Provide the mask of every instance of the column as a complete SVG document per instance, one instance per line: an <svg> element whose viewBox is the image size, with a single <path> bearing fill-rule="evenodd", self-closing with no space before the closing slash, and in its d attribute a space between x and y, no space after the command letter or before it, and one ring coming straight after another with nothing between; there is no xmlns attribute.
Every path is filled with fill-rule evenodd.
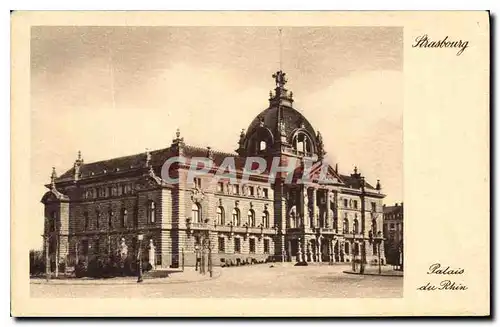
<svg viewBox="0 0 500 327"><path fill-rule="evenodd" d="M338 233L340 227L339 226L339 225L342 226L341 222L341 218L339 217L338 210L339 207L338 202L338 192L334 191L336 192L333 192L333 205L334 203L333 211L333 215L332 219L337 219L337 223L336 226L333 226L334 230L335 228Z"/></svg>
<svg viewBox="0 0 500 327"><path fill-rule="evenodd" d="M318 250L317 251L317 262L322 262L322 258L321 247L322 236L321 235L318 237L317 246Z"/></svg>
<svg viewBox="0 0 500 327"><path fill-rule="evenodd" d="M302 240L300 239L298 239L297 242L298 249L297 253L297 257L296 258L297 262L302 262L302 254L303 256L302 249L302 242L301 244Z"/></svg>
<svg viewBox="0 0 500 327"><path fill-rule="evenodd" d="M311 262L312 258L312 249L311 242L309 239L306 243L307 250L306 252L306 256L307 262Z"/></svg>
<svg viewBox="0 0 500 327"><path fill-rule="evenodd" d="M317 217L316 207L317 201L317 190L318 189L314 188L312 190L312 209L311 211L312 219L311 223L312 227L320 227L318 226Z"/></svg>
<svg viewBox="0 0 500 327"><path fill-rule="evenodd" d="M307 241L305 235L303 236L302 245L302 260L303 262L307 262L308 260L308 250Z"/></svg>
<svg viewBox="0 0 500 327"><path fill-rule="evenodd" d="M287 243L288 247L288 255L286 259L284 260L292 262L293 261L292 254L292 241L290 240L289 239Z"/></svg>
<svg viewBox="0 0 500 327"><path fill-rule="evenodd" d="M303 186L302 192L302 196L300 197L301 201L301 208L300 212L302 221L302 224L304 228L308 228L309 226L309 217L308 206L309 202L307 188L306 186ZM304 253L306 250L306 248L303 248Z"/></svg>
<svg viewBox="0 0 500 327"><path fill-rule="evenodd" d="M330 254L330 262L335 262L335 240L333 239L329 242Z"/></svg>
<svg viewBox="0 0 500 327"><path fill-rule="evenodd" d="M333 220L331 212L331 206L330 202L331 196L331 192L330 190L326 190L326 213L325 218L327 227L330 228L334 228L333 224Z"/></svg>

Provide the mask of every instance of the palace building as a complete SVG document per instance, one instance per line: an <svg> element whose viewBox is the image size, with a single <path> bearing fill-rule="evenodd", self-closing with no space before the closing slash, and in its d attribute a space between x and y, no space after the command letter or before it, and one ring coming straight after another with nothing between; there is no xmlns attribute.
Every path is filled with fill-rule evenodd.
<svg viewBox="0 0 500 327"><path fill-rule="evenodd" d="M280 70L272 76L277 84L269 99L269 107L258 114L245 131L241 132L236 153L223 153L210 148L193 147L185 142L179 131L167 148L86 164L79 153L72 168L58 176L54 170L42 201L44 205L46 246L52 258L72 264L77 259L88 260L89 256L106 255L126 244L130 253L137 253L139 246L137 235L144 234L144 253L154 257L155 264L162 267L178 267L182 260L187 265L194 265L197 250L210 248L213 264L231 261L255 260L325 262L349 262L362 259L361 252L365 248L367 264L385 263L383 240L383 197L380 182L371 185L356 169L350 174L341 174L337 167L328 166L328 182L323 182L313 170L311 183L285 183L284 176L280 174L270 183L268 170L258 175L251 175L247 181L234 183L229 179L221 179L214 183L214 174L198 175L192 182L188 182L188 165L180 163L171 166L168 173L178 179L179 183L168 183L162 176L162 168L167 159L174 157L192 158L203 157L211 159L216 167L229 157L234 159L237 177L241 177L246 157L260 157L269 162L276 158L283 164L292 159L324 161L325 152L321 135L293 105L293 94L285 88L287 82L285 74Z"/></svg>

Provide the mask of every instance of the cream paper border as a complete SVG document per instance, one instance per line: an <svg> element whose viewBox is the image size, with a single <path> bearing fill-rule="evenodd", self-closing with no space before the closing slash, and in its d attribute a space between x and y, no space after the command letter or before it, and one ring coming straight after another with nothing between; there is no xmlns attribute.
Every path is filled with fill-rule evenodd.
<svg viewBox="0 0 500 327"><path fill-rule="evenodd" d="M486 315L490 312L489 165L489 18L486 12L304 12L16 12L12 14L12 155L11 242L12 314L16 316L103 316L290 316L477 315ZM29 188L30 172L30 65L29 56L30 28L34 25L111 25L242 26L246 25L277 26L404 26L404 155L405 263L404 296L399 299L271 299L267 298L257 299L64 299L30 298L28 250L23 231L29 228L29 206L23 205L24 195ZM416 291L417 287L430 282L437 283L444 278L426 274L429 265L435 262L465 269L465 273L453 279L468 286L468 291ZM451 49L416 49L411 47L416 37L423 34L438 38L446 36L470 41L469 46L460 57Z"/></svg>

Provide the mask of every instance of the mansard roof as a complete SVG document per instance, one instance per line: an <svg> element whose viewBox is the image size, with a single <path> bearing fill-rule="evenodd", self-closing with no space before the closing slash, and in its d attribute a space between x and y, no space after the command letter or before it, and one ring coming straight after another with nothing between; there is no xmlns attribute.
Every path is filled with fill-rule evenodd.
<svg viewBox="0 0 500 327"><path fill-rule="evenodd" d="M339 174L340 178L345 185L350 188L356 189L360 189L361 187L361 179L357 178L356 176ZM376 190L376 188L372 186L372 185L365 181L365 188L368 189L372 190Z"/></svg>

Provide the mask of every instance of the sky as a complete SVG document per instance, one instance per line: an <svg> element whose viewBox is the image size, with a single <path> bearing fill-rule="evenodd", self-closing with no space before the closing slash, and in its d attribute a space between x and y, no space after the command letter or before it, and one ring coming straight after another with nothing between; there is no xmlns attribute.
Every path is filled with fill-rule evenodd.
<svg viewBox="0 0 500 327"><path fill-rule="evenodd" d="M72 167L80 149L85 162L89 162L168 147L178 127L187 143L232 152L236 149L241 129L246 129L255 116L268 107L268 96L275 83L271 75L281 67L288 77L287 88L294 93L294 105L323 136L328 161L333 165L338 162L340 172L348 174L356 166L372 185L380 178L387 204L403 201L403 29L396 27L283 27L280 40L278 27L153 27L41 26L31 28L31 184L30 205L33 227L28 238L32 248L40 248L43 228L43 206L40 201L50 180L51 166L60 174Z"/></svg>

